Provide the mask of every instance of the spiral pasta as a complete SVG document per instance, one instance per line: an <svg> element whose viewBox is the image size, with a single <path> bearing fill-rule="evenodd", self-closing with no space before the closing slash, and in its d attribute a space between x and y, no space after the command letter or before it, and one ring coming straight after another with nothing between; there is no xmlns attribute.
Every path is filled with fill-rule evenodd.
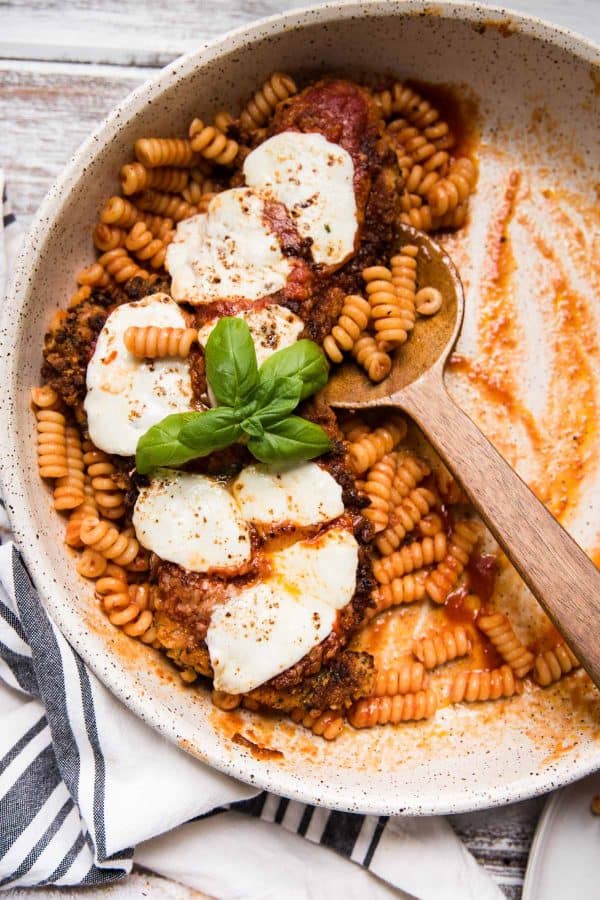
<svg viewBox="0 0 600 900"><path fill-rule="evenodd" d="M408 453L399 457L396 472L392 484L390 499L392 507L398 506L406 496L420 484L420 483L430 472L429 466L422 460L417 457L414 454Z"/></svg>
<svg viewBox="0 0 600 900"><path fill-rule="evenodd" d="M98 263L110 275L119 283L125 282L134 277L140 277L144 279L150 279L149 273L143 269L132 259L124 248L120 247L105 253L99 258Z"/></svg>
<svg viewBox="0 0 600 900"><path fill-rule="evenodd" d="M138 161L121 166L120 177L122 190L125 195L135 194L150 188L173 193L182 192L187 186L189 179L189 173L184 169L173 167L164 167L148 169Z"/></svg>
<svg viewBox="0 0 600 900"><path fill-rule="evenodd" d="M100 213L100 223L127 229L131 228L134 224L144 218L142 211L135 206L128 200L122 197L115 195L108 199L105 203ZM112 247L109 249L116 249Z"/></svg>
<svg viewBox="0 0 600 900"><path fill-rule="evenodd" d="M438 110L428 101L423 98L418 92L401 82L395 82L391 89L376 93L374 97L382 112L384 118L389 118L393 115L401 115L409 122L424 132L424 136L436 144L437 149L449 149L454 143L449 127L441 118Z"/></svg>
<svg viewBox="0 0 600 900"><path fill-rule="evenodd" d="M188 203L180 196L153 190L146 190L137 198L137 202L139 209L173 219L176 223L197 214L197 208Z"/></svg>
<svg viewBox="0 0 600 900"><path fill-rule="evenodd" d="M174 230L167 231L162 238L154 237L144 222L138 222L132 228L127 236L125 244L127 250L132 251L141 261L148 261L153 268L160 268L164 265L166 254L166 250L174 235Z"/></svg>
<svg viewBox="0 0 600 900"><path fill-rule="evenodd" d="M352 348L352 353L358 364L364 368L372 382L380 382L391 372L391 359L387 352L381 350L376 341L370 334L363 332L358 339Z"/></svg>
<svg viewBox="0 0 600 900"><path fill-rule="evenodd" d="M40 387L35 387L31 389L31 398L33 405L39 409L57 410L60 406L60 398L56 391L49 385L44 385Z"/></svg>
<svg viewBox="0 0 600 900"><path fill-rule="evenodd" d="M42 478L65 478L68 474L68 470L65 416L59 411L47 408L36 409L38 450L38 463L39 473Z"/></svg>
<svg viewBox="0 0 600 900"><path fill-rule="evenodd" d="M396 460L394 454L387 454L369 470L365 485L364 492L370 500L370 505L363 510L364 517L372 524L374 532L382 531L388 525L389 516L391 486L396 469Z"/></svg>
<svg viewBox="0 0 600 900"><path fill-rule="evenodd" d="M276 72L271 75L255 93L240 115L240 126L246 132L251 132L265 125L274 112L278 104L296 93L297 89L295 82L291 77L285 74Z"/></svg>
<svg viewBox="0 0 600 900"><path fill-rule="evenodd" d="M534 664L533 678L540 685L545 687L557 681L565 675L580 667L581 664L575 655L566 644L561 643L551 650L539 654L535 657Z"/></svg>
<svg viewBox="0 0 600 900"><path fill-rule="evenodd" d="M136 141L134 147L135 155L138 161L147 168L153 168L161 166L184 167L191 167L197 162L197 155L192 149L190 141L186 139L162 138L141 138Z"/></svg>
<svg viewBox="0 0 600 900"><path fill-rule="evenodd" d="M372 266L363 270L362 276L366 284L366 289L371 311L371 317L374 323L375 335L378 346L386 352L399 346L407 340L408 334L414 325L414 309L406 307L404 303L400 303L395 287L392 281L392 272L385 266Z"/></svg>
<svg viewBox="0 0 600 900"><path fill-rule="evenodd" d="M507 698L522 692L523 684L515 675L510 666L505 665L497 669L482 671L461 671L456 673L451 680L448 691L448 698L451 703L468 702L477 702Z"/></svg>
<svg viewBox="0 0 600 900"><path fill-rule="evenodd" d="M88 547L83 550L79 558L76 567L79 574L83 577L90 579L95 579L101 576L106 570L108 563L105 557Z"/></svg>
<svg viewBox="0 0 600 900"><path fill-rule="evenodd" d="M429 286L420 289L415 296L415 308L417 313L424 316L431 316L436 314L441 309L443 302L443 297L440 291L436 288Z"/></svg>
<svg viewBox="0 0 600 900"><path fill-rule="evenodd" d="M417 530L422 537L433 537L443 530L443 522L441 516L437 513L431 513L422 518L417 525Z"/></svg>
<svg viewBox="0 0 600 900"><path fill-rule="evenodd" d="M405 420L398 415L390 417L380 426L373 431L360 437L357 441L351 442L348 451L352 468L355 473L360 474L373 466L387 454L391 452L406 435L407 427Z"/></svg>
<svg viewBox="0 0 600 900"><path fill-rule="evenodd" d="M354 728L369 728L377 725L394 724L409 721L416 721L433 717L437 709L438 701L436 694L432 688L418 692L391 696L364 698L354 703L348 713L348 720Z"/></svg>
<svg viewBox="0 0 600 900"><path fill-rule="evenodd" d="M138 358L147 358L170 357L178 356L184 358L188 357L192 346L197 341L197 330L192 328L183 328L148 326L138 327L132 326L126 329L124 336L124 342L128 351Z"/></svg>
<svg viewBox="0 0 600 900"><path fill-rule="evenodd" d="M510 666L518 677L523 677L533 667L535 659L533 654L525 647L517 637L507 617L500 612L485 616L479 616L477 620L477 626L489 639L505 662Z"/></svg>
<svg viewBox="0 0 600 900"><path fill-rule="evenodd" d="M100 221L95 226L93 232L93 241L96 248L104 252L124 246L127 235L127 231L121 227L104 223Z"/></svg>
<svg viewBox="0 0 600 900"><path fill-rule="evenodd" d="M75 277L79 285L90 287L106 287L110 282L109 274L105 270L102 264L96 262L79 271Z"/></svg>
<svg viewBox="0 0 600 900"><path fill-rule="evenodd" d="M445 177L437 181L431 188L427 196L427 200L435 216L441 217L454 210L468 199L474 188L476 180L476 170L472 160L467 157L460 157L451 163L448 173Z"/></svg>
<svg viewBox="0 0 600 900"><path fill-rule="evenodd" d="M84 463L81 442L78 429L71 426L66 426L65 433L67 472L66 475L57 479L54 490L54 508L58 510L68 510L76 508L84 502Z"/></svg>
<svg viewBox="0 0 600 900"><path fill-rule="evenodd" d="M84 498L82 502L70 515L67 524L65 534L65 543L69 546L76 548L80 548L84 545L80 538L81 524L84 518L98 515L98 508L94 498L94 493L90 484L86 481L84 484Z"/></svg>
<svg viewBox="0 0 600 900"><path fill-rule="evenodd" d="M415 303L418 247L414 245L405 245L398 254L394 255L390 261L390 267L392 279L396 294L397 302L402 311L404 321L408 332L414 327L415 319Z"/></svg>
<svg viewBox="0 0 600 900"><path fill-rule="evenodd" d="M237 157L239 146L237 142L227 137L216 127L206 125L200 118L195 118L192 122L189 129L189 136L192 149L204 157L221 165L232 165Z"/></svg>
<svg viewBox="0 0 600 900"><path fill-rule="evenodd" d="M395 507L390 519L391 524L375 540L376 547L383 556L387 556L396 550L408 532L412 531L423 516L427 514L436 500L435 495L425 487L418 487L413 490Z"/></svg>
<svg viewBox="0 0 600 900"><path fill-rule="evenodd" d="M422 166L426 174L436 171L445 171L449 161L449 155L446 150L439 149L435 142L428 137L425 131L401 119L390 126L390 130L401 149L397 154L399 167L404 171L408 182L414 165Z"/></svg>
<svg viewBox="0 0 600 900"><path fill-rule="evenodd" d="M427 594L435 603L442 604L454 587L468 562L471 553L479 537L479 528L474 522L462 521L457 524L449 540L447 553L445 558L429 576L426 583Z"/></svg>
<svg viewBox="0 0 600 900"><path fill-rule="evenodd" d="M373 572L377 581L381 584L389 584L394 578L398 578L415 570L431 565L444 559L447 551L447 541L446 536L443 532L439 532L433 537L427 537L420 541L414 541L389 555L373 562Z"/></svg>
<svg viewBox="0 0 600 900"><path fill-rule="evenodd" d="M414 656L423 663L425 669L429 670L469 654L471 647L471 641L467 631L464 626L459 625L452 628L446 628L428 637L421 638L413 642L412 651Z"/></svg>
<svg viewBox="0 0 600 900"><path fill-rule="evenodd" d="M376 669L375 681L371 696L377 697L413 693L423 690L427 684L427 678L424 666L421 662L404 661Z"/></svg>
<svg viewBox="0 0 600 900"><path fill-rule="evenodd" d="M351 351L362 333L366 328L370 318L371 308L369 302L359 295L346 295L338 322L332 329L323 342L323 348L331 360L335 363L342 362L344 352Z"/></svg>
<svg viewBox="0 0 600 900"><path fill-rule="evenodd" d="M413 206L419 206L423 203L422 198L427 196L429 192L440 179L439 171L434 170L430 171L425 166L418 164L413 164L408 172L405 182L403 195L400 200L406 202L405 198L409 199L409 205L405 208L409 209Z"/></svg>
<svg viewBox="0 0 600 900"><path fill-rule="evenodd" d="M333 710L311 710L307 711L299 708L295 708L290 712L290 716L296 724L301 724L306 728L310 730L317 736L323 737L326 740L331 741L338 737L342 730L344 725L344 720L339 711Z"/></svg>
<svg viewBox="0 0 600 900"><path fill-rule="evenodd" d="M425 585L426 571L418 571L413 574L408 574L392 580L389 584L380 586L372 593L373 606L368 608L367 617L369 619L390 608L399 605L412 603L425 598Z"/></svg>
<svg viewBox="0 0 600 900"><path fill-rule="evenodd" d="M109 519L119 519L125 514L124 492L117 486L116 481L118 474L116 467L105 452L97 448L90 440L85 440L83 446L83 459L90 482L95 502L102 516Z"/></svg>
<svg viewBox="0 0 600 900"><path fill-rule="evenodd" d="M131 536L120 533L116 527L106 521L91 516L83 519L80 532L82 542L118 565L125 566L134 561L139 549L139 545L136 539Z"/></svg>

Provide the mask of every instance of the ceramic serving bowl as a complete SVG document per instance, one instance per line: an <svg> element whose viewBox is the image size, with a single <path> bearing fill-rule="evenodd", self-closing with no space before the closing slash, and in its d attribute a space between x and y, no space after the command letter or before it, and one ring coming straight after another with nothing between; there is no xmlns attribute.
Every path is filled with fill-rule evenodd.
<svg viewBox="0 0 600 900"><path fill-rule="evenodd" d="M128 97L84 144L47 196L23 250L5 307L2 340L3 425L0 436L5 495L18 541L48 612L85 661L127 706L177 744L210 765L259 787L328 807L375 813L427 814L462 811L512 801L555 788L600 766L600 704L586 680L577 674L548 692L534 689L518 700L447 708L432 722L345 733L330 745L289 723L215 710L206 692L183 687L164 657L117 633L93 603L90 585L79 578L62 540L50 499L37 474L34 423L28 400L30 388L39 381L42 335L52 313L71 296L74 273L92 259L91 229L103 200L118 188L117 174L139 136L182 134L192 117L239 105L271 71L352 73L375 71L457 86L478 126L480 181L468 229L446 241L466 283L467 313L461 341L449 375L450 389L513 464L530 481L581 543L593 553L598 538L599 454L594 422L598 373L597 321L592 307L599 280L592 263L599 233L590 172L597 162L600 80L597 49L577 36L529 18L474 4L408 1L333 4L279 16L232 33L178 60ZM525 635L537 639L545 627L538 608L506 565L500 576L500 600ZM405 627L416 627L418 612L406 609Z"/></svg>

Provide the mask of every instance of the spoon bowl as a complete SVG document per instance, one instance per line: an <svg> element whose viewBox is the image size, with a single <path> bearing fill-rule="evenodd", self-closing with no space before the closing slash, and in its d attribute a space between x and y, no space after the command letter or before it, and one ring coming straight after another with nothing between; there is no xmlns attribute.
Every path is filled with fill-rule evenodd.
<svg viewBox="0 0 600 900"><path fill-rule="evenodd" d="M424 285L433 285L442 293L443 304L437 315L418 318L407 342L395 352L391 371L388 377L376 384L370 381L363 369L349 361L342 364L333 374L324 390L324 396L330 405L338 408L357 409L388 405L409 385L417 381L434 367L443 368L460 332L464 311L464 292L461 280L452 260L440 244L427 235L408 225L402 225L398 245L399 250L408 243L418 247L419 281Z"/></svg>
<svg viewBox="0 0 600 900"><path fill-rule="evenodd" d="M389 376L375 386L355 364L346 363L331 377L324 396L332 407L357 410L390 407L406 411L419 426L465 491L470 501L490 530L522 578L595 683L600 688L600 645L596 637L600 621L600 571L449 395L444 385L444 366L460 331L464 310L464 292L457 270L443 248L428 236L406 226L402 229L399 246L409 243L418 245L419 283L439 289L443 298L442 308L435 316L418 319L408 341L395 351Z"/></svg>

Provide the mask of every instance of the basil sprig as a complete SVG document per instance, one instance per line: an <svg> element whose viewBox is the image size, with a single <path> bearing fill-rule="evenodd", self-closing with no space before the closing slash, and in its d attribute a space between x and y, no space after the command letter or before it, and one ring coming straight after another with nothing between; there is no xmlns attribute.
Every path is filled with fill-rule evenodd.
<svg viewBox="0 0 600 900"><path fill-rule="evenodd" d="M267 463L295 462L314 458L330 449L331 443L325 431L319 426L292 413L301 401L322 388L327 382L328 364L322 350L311 340L302 340L271 355L259 368L251 335L247 323L236 317L222 317L210 335L205 350L207 379L219 406L204 412L188 412L172 414L150 428L138 441L136 453L136 468L144 474L159 466L176 466L239 442L246 443L250 451L259 461Z"/></svg>

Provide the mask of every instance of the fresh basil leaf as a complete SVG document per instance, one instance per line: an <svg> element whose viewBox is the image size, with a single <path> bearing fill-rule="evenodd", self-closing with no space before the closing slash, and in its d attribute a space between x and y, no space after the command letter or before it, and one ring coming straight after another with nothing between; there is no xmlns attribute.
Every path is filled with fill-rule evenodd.
<svg viewBox="0 0 600 900"><path fill-rule="evenodd" d="M267 383L279 378L296 377L302 382L300 401L322 388L327 382L329 367L325 354L317 344L307 339L303 339L288 347L278 351L265 360L259 369L259 383Z"/></svg>
<svg viewBox="0 0 600 900"><path fill-rule="evenodd" d="M252 438L248 443L249 450L258 460L265 463L294 462L311 459L331 449L331 442L325 431L321 427L298 416L290 416L269 427L261 438Z"/></svg>
<svg viewBox="0 0 600 900"><path fill-rule="evenodd" d="M299 404L303 389L302 381L296 377L285 377L266 382L261 382L255 394L255 398L257 402L257 409L252 418L260 420L263 426L268 427L289 415Z"/></svg>
<svg viewBox="0 0 600 900"><path fill-rule="evenodd" d="M198 413L195 418L187 423L182 429L179 435L179 440L192 450L193 457L203 457L214 451L224 448L236 442L242 433L237 414L231 408L223 406L215 408L202 413Z"/></svg>
<svg viewBox="0 0 600 900"><path fill-rule="evenodd" d="M200 414L196 412L186 412L169 415L146 431L139 439L136 450L136 467L139 473L144 474L159 466L180 465L195 457L196 453L187 446L180 442L179 435L182 428Z"/></svg>
<svg viewBox="0 0 600 900"><path fill-rule="evenodd" d="M245 403L258 385L258 371L255 348L247 323L238 317L222 317L212 331L207 341L205 351L207 380L219 404L232 407Z"/></svg>
<svg viewBox="0 0 600 900"><path fill-rule="evenodd" d="M245 419L240 423L242 430L250 437L260 438L264 433L264 428L260 420L254 416Z"/></svg>

